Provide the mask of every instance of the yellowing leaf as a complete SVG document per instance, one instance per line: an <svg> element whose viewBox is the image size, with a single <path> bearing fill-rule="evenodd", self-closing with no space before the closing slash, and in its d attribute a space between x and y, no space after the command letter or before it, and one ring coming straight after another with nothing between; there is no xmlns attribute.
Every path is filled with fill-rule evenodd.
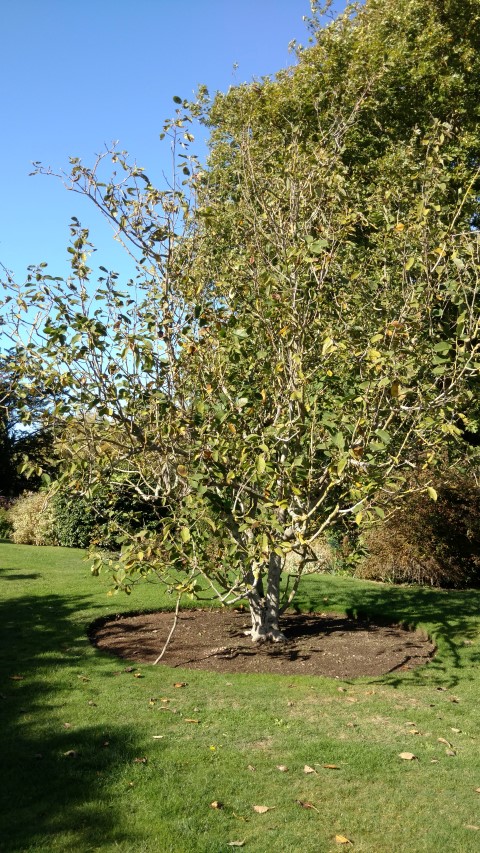
<svg viewBox="0 0 480 853"><path fill-rule="evenodd" d="M297 800L296 802L303 808L308 809L312 809L318 812L319 811L318 809L313 803L306 801Z"/></svg>
<svg viewBox="0 0 480 853"><path fill-rule="evenodd" d="M190 530L186 527L182 527L180 531L180 536L183 543L187 543L191 538Z"/></svg>
<svg viewBox="0 0 480 853"><path fill-rule="evenodd" d="M178 465L177 468L177 472L181 477L185 477L188 475L188 471L186 467L183 465Z"/></svg>
<svg viewBox="0 0 480 853"><path fill-rule="evenodd" d="M410 270L415 262L415 258L416 257L412 256L407 260L407 262L405 265L405 269L406 271Z"/></svg>
<svg viewBox="0 0 480 853"><path fill-rule="evenodd" d="M346 837L347 836L337 834L336 836L335 834L335 842L339 844L352 844L352 841Z"/></svg>
<svg viewBox="0 0 480 853"><path fill-rule="evenodd" d="M305 765L303 771L306 774L315 774L317 771L313 768L308 765Z"/></svg>
<svg viewBox="0 0 480 853"><path fill-rule="evenodd" d="M395 225L395 230L399 232L400 232L404 231L405 227L406 226L402 223L400 222Z"/></svg>
<svg viewBox="0 0 480 853"><path fill-rule="evenodd" d="M219 810L223 808L223 804L219 801L214 801L210 803L210 806L212 809Z"/></svg>
<svg viewBox="0 0 480 853"><path fill-rule="evenodd" d="M329 353L336 348L333 340L331 337L327 337L324 341L322 347L322 354L323 356Z"/></svg>
<svg viewBox="0 0 480 853"><path fill-rule="evenodd" d="M438 495L436 490L432 487L428 487L427 490L428 495L433 501L437 501Z"/></svg>
<svg viewBox="0 0 480 853"><path fill-rule="evenodd" d="M256 462L256 466L257 474L259 474L260 475L264 473L266 466L265 454L260 454L257 458Z"/></svg>

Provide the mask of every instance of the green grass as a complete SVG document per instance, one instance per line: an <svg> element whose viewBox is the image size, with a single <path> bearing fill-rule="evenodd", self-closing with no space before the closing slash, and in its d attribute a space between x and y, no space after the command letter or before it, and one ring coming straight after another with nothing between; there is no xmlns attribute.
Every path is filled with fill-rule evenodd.
<svg viewBox="0 0 480 853"><path fill-rule="evenodd" d="M107 598L103 580L91 578L81 551L0 544L0 668L2 776L1 851L116 851L136 853L213 853L230 850L229 841L244 841L247 853L326 853L343 848L333 840L338 833L354 841L350 849L372 853L467 853L478 850L480 818L479 724L480 720L480 592L402 588L327 576L308 577L298 601L301 609L328 609L423 626L438 644L438 654L429 665L415 671L349 681L324 678L224 675L146 665L126 674L125 663L92 649L86 634L89 623L103 614L173 605L152 584L137 588L132 597ZM418 759L404 762L398 756L403 751L413 752ZM254 804L273 807L267 814L255 814ZM451 743L456 755L449 756L439 737ZM305 763L317 769L316 775L303 773ZM221 810L209 807L215 799L225 804ZM336 771L322 768L328 762L340 766ZM297 801L312 803L316 808L303 808ZM178 681L187 681L185 688L172 687Z"/></svg>

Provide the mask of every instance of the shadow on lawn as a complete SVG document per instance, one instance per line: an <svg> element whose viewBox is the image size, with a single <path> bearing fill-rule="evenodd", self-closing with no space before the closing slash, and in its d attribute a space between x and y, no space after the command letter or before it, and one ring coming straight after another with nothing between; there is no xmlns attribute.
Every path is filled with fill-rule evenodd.
<svg viewBox="0 0 480 853"><path fill-rule="evenodd" d="M437 654L426 667L422 667L398 678L394 675L382 677L393 686L413 682L420 686L429 685L454 687L463 679L473 679L479 677L473 667L480 665L480 652L478 644L473 644L480 636L480 591L475 589L463 590L449 590L420 587L390 586L386 584L361 584L353 580L339 588L330 583L327 575L309 578L297 597L295 604L300 610L313 612L319 610L341 608L349 617L383 625L401 625L412 629L422 625L437 646Z"/></svg>
<svg viewBox="0 0 480 853"><path fill-rule="evenodd" d="M28 849L59 849L57 845L63 843L62 849L100 849L106 838L111 842L134 841L125 830L125 823L111 798L108 803L102 802L111 774L118 775L138 755L131 730L121 725L110 726L107 732L96 723L94 702L89 703L89 686L79 681L78 651L83 642L82 625L72 619L74 613L85 606L92 607L91 601L75 596L50 594L45 596L25 595L0 604L0 710L2 750L2 781L0 799L2 834L0 849L6 853ZM68 692L70 685L72 691L84 688L85 724L67 729L57 711L64 703L58 689ZM66 674L54 684L49 683L49 674L64 667Z"/></svg>

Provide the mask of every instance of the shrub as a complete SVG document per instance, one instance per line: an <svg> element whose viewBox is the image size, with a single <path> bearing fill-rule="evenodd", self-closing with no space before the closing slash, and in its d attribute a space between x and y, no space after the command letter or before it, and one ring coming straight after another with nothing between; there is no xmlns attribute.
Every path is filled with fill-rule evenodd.
<svg viewBox="0 0 480 853"><path fill-rule="evenodd" d="M93 496L86 496L81 494L69 493L61 489L53 497L51 502L54 536L60 546L86 548L93 544L99 547L114 551L120 549L120 538L125 530L158 529L165 512L162 502L157 506L144 502L131 490L120 490L116 492L106 486L95 491Z"/></svg>
<svg viewBox="0 0 480 853"><path fill-rule="evenodd" d="M50 545L56 544L56 540L53 525L53 515L51 506L48 501L48 496L42 492L26 493L16 500L8 512L8 519L12 527L12 540L18 544Z"/></svg>
<svg viewBox="0 0 480 853"><path fill-rule="evenodd" d="M0 506L0 539L10 539L12 531L12 526L9 520L7 510L3 507Z"/></svg>
<svg viewBox="0 0 480 853"><path fill-rule="evenodd" d="M435 484L439 499L435 502L424 493L416 493L408 497L399 511L387 521L374 527L363 535L368 554L356 571L356 577L396 582L408 582L458 588L480 585L480 490L474 479L460 474L453 474Z"/></svg>
<svg viewBox="0 0 480 853"><path fill-rule="evenodd" d="M80 495L68 495L61 491L52 498L53 526L56 539L59 545L68 547L89 548L95 533L96 524L94 508L91 501Z"/></svg>

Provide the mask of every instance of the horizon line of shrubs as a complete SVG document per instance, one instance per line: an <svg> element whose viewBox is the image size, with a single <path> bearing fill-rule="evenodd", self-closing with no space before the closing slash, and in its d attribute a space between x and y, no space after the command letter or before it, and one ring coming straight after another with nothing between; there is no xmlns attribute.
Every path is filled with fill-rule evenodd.
<svg viewBox="0 0 480 853"><path fill-rule="evenodd" d="M434 503L423 491L414 492L405 499L396 513L361 533L339 538L334 533L326 538L327 553L332 558L319 560L318 571L340 572L364 579L394 583L410 583L450 588L480 587L480 489L474 475L451 471L434 483L439 498ZM9 505L7 501L0 499L0 538L9 539L17 544L50 545L86 548L93 544L114 552L120 549L122 528L132 531L144 528L159 529L167 511L163 505L153 506L141 500L130 490L114 494L106 487L91 497L72 495L60 490L52 496L42 491L23 494Z"/></svg>

